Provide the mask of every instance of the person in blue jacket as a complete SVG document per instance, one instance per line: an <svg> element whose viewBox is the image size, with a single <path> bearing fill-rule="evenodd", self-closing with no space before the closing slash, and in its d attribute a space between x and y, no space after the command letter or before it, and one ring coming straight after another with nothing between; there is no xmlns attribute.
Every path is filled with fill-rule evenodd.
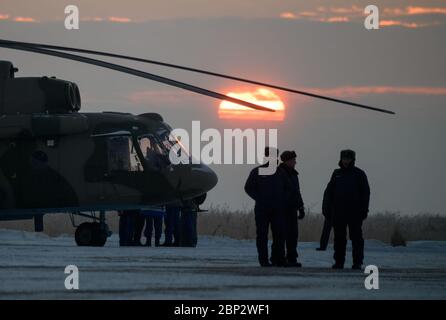
<svg viewBox="0 0 446 320"><path fill-rule="evenodd" d="M145 245L150 247L152 244L152 236L154 230L154 243L156 247L160 246L160 240L162 235L162 231L164 212L164 207L154 207L149 210L142 210L142 214L145 218L146 223L145 224L146 226L144 232L145 238L146 236L146 241Z"/></svg>

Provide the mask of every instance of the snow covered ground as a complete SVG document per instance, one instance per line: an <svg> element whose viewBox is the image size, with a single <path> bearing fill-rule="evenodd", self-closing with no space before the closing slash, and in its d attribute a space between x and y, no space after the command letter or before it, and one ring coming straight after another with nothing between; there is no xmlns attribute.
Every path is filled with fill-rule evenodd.
<svg viewBox="0 0 446 320"><path fill-rule="evenodd" d="M377 241L367 240L365 265L373 264L379 267L380 290L365 290L364 283L366 276L363 272L350 270L334 271L330 269L332 262L332 248L325 252L315 252L316 243L299 243L300 260L304 265L303 269L291 268L261 268L257 266L255 242L216 237L200 237L198 248L175 248L119 247L116 234L111 237L104 248L77 247L72 236L52 238L45 235L11 230L0 230L0 299L446 299L446 242L421 241L409 242L407 247L394 248ZM79 290L66 290L64 284L66 276L64 272L66 265L76 265L79 270ZM350 268L351 260L349 255L346 266Z"/></svg>

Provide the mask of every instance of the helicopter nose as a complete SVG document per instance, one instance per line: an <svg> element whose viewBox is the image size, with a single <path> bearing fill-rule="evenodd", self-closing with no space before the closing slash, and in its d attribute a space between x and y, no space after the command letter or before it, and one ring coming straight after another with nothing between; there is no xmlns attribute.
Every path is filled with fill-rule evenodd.
<svg viewBox="0 0 446 320"><path fill-rule="evenodd" d="M212 189L217 183L218 179L216 173L206 165L202 164L190 164L186 165L173 166L169 176L171 184L181 196L184 199L190 199L201 195Z"/></svg>
<svg viewBox="0 0 446 320"><path fill-rule="evenodd" d="M191 167L191 170L193 179L194 180L190 181L189 188L194 189L201 189L205 192L209 191L216 186L217 182L218 182L218 178L215 172L211 168L203 164L199 164L201 165Z"/></svg>

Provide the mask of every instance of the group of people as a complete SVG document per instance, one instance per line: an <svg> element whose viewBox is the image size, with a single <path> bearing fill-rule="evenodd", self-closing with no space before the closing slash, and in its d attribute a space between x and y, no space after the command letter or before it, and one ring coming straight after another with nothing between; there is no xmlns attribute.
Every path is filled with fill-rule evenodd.
<svg viewBox="0 0 446 320"><path fill-rule="evenodd" d="M152 246L152 239L154 234L154 246L180 246L180 230L181 208L177 206L166 206L164 207L154 207L147 210L127 210L119 212L119 230L120 246ZM162 234L163 220L165 227L165 235L163 244L160 243ZM143 229L146 241L143 245L142 240Z"/></svg>
<svg viewBox="0 0 446 320"><path fill-rule="evenodd" d="M294 151L284 151L280 156L281 162L273 174L260 174L259 169L269 167L269 162L252 170L245 184L245 191L255 202L256 242L259 264L263 267L275 266L292 267L301 267L302 265L298 260L297 246L298 240L298 220L303 219L305 215L304 203L301 194L298 173L295 168L297 155ZM325 250L327 246L331 229L334 228L334 269L344 269L348 229L353 249L353 269L361 269L364 257L364 242L362 234L362 223L367 217L369 205L370 190L366 174L355 165L356 155L353 150L342 150L340 155L339 168L334 171L324 193L322 209L325 220L320 247L316 250ZM265 157L278 162L278 150L266 147L265 152ZM271 257L268 253L268 234L270 227L272 232Z"/></svg>

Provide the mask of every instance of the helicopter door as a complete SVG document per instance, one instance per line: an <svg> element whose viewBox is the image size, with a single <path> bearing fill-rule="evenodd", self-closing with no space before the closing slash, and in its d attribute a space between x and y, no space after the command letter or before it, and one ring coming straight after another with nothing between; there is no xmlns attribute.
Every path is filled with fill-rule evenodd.
<svg viewBox="0 0 446 320"><path fill-rule="evenodd" d="M17 141L14 148L19 157L15 158L13 166L15 168L11 174L11 178L16 185L16 206L20 208L51 208L63 206L62 199L64 189L61 189L61 180L59 156L59 149L55 139L28 141L25 140Z"/></svg>
<svg viewBox="0 0 446 320"><path fill-rule="evenodd" d="M106 175L106 182L111 183L108 187L109 193L124 200L136 201L140 198L140 193L137 189L137 176L142 174L143 168L132 140L132 136L112 136L107 138L106 144L107 146L107 161L108 165Z"/></svg>

